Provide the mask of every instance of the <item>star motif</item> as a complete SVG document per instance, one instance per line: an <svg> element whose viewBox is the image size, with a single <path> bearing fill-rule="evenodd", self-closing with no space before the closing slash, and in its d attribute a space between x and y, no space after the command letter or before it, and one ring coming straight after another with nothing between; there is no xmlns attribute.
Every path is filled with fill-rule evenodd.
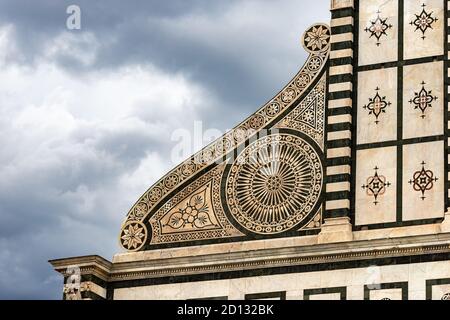
<svg viewBox="0 0 450 320"><path fill-rule="evenodd" d="M425 9L426 5L422 3L422 12L419 14L415 14L416 18L415 20L410 22L410 26L411 25L416 27L415 31L420 30L422 33L422 39L425 40L425 34L428 29L433 29L433 27L432 26L434 22L438 21L438 19L432 16L433 12L428 13Z"/></svg>
<svg viewBox="0 0 450 320"><path fill-rule="evenodd" d="M391 102L387 101L386 102L386 97L379 94L380 89L378 86L375 90L376 94L373 98L369 98L369 104L363 106L363 108L369 110L369 115L373 114L374 116L375 114L376 121L375 119L375 124L379 124L379 117L381 114L386 112L386 108L391 105Z"/></svg>
<svg viewBox="0 0 450 320"><path fill-rule="evenodd" d="M419 92L415 92L415 97L409 101L411 103L409 104L414 104L414 109L420 109L422 113L421 118L423 119L426 117L425 114L426 109L432 107L431 103L439 98L435 97L437 96L432 96L432 92L431 90L429 91L425 89L425 82L421 82L422 88Z"/></svg>
<svg viewBox="0 0 450 320"><path fill-rule="evenodd" d="M323 26L319 25L320 26L314 26L309 30L306 33L305 39L304 40L307 48L311 50L312 51L320 51L327 46L330 38L330 33L329 29Z"/></svg>
<svg viewBox="0 0 450 320"><path fill-rule="evenodd" d="M131 249L136 249L139 245L143 243L143 240L142 240L145 236L143 232L144 229L138 224L130 224L128 227L123 230L123 234L121 237L123 246L128 248Z"/></svg>
<svg viewBox="0 0 450 320"><path fill-rule="evenodd" d="M383 20L380 16L381 11L377 11L377 19L373 21L370 21L371 25L370 26L365 28L365 32L370 32L370 34L369 38L374 37L378 40L377 41L376 46L380 46L381 43L380 40L383 35L387 36L387 30L393 27L392 25L387 23L388 18L384 19Z"/></svg>
<svg viewBox="0 0 450 320"><path fill-rule="evenodd" d="M391 186L391 183L387 181L386 177L378 174L379 167L374 167L375 172L374 176L368 177L366 185L362 185L362 189L366 190L366 194L369 196L373 196L375 200L374 203L376 206L379 202L378 201L379 196L385 194L386 190L386 188Z"/></svg>
<svg viewBox="0 0 450 320"><path fill-rule="evenodd" d="M413 179L409 181L409 184L413 185L414 190L422 193L422 195L421 199L424 200L426 199L425 194L425 192L431 190L434 186L434 182L438 181L438 178L434 176L434 173L430 170L426 170L425 167L426 163L422 161L421 166L422 164L422 170L415 172L413 176Z"/></svg>

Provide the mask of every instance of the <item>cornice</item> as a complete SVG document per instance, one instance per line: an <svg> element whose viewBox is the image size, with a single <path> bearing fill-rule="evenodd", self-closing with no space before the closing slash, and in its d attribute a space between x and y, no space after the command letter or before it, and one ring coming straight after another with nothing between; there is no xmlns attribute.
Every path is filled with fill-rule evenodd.
<svg viewBox="0 0 450 320"><path fill-rule="evenodd" d="M335 244L316 245L303 247L295 247L280 249L267 249L234 253L228 253L208 255L193 257L166 259L132 262L128 262L113 264L109 281L115 281L185 275L234 271L302 265L384 258L443 253L450 252L450 234L433 235L406 237L402 238L352 242Z"/></svg>
<svg viewBox="0 0 450 320"><path fill-rule="evenodd" d="M253 250L248 250L240 252L213 254L207 254L188 257L153 259L126 262L112 263L98 256L87 256L53 260L50 261L54 268L63 275L66 275L66 269L70 266L79 266L82 275L92 274L103 280L110 282L166 277L184 275L191 275L261 269L294 266L365 260L444 253L450 253L450 233L432 235L410 236L392 239L367 240L333 244L325 244Z"/></svg>

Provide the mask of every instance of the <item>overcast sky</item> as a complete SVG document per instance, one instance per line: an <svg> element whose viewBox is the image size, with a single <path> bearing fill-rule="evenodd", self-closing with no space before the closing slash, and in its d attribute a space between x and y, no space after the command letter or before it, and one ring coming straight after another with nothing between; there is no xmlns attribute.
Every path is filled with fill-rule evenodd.
<svg viewBox="0 0 450 320"><path fill-rule="evenodd" d="M202 121L203 128L224 130L232 127L256 110L282 88L301 67L306 57L299 41L303 31L314 22L329 22L329 0L169 0L165 1L77 0L0 0L0 299L61 299L63 280L48 263L49 259L91 254L98 254L110 260L119 249L117 240L120 226L128 210L147 188L174 166L171 153L177 142L171 138L175 130L184 129L192 132L196 121ZM76 3L81 9L81 30L66 29L66 7Z"/></svg>

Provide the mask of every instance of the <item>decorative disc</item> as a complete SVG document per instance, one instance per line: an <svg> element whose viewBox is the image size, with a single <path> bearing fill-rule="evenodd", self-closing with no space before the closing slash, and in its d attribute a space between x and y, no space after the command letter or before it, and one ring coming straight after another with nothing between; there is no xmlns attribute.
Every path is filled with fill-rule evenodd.
<svg viewBox="0 0 450 320"><path fill-rule="evenodd" d="M121 246L125 249L131 251L137 251L142 248L145 244L147 239L147 229L145 225L141 222L137 221L128 221L122 229L119 239Z"/></svg>
<svg viewBox="0 0 450 320"><path fill-rule="evenodd" d="M226 191L227 203L233 216L240 225L249 231L260 234L274 234L283 232L293 228L305 219L315 207L322 189L323 173L322 165L318 154L312 146L300 137L288 134L277 134L265 137L249 145L237 158L230 170L227 178Z"/></svg>
<svg viewBox="0 0 450 320"><path fill-rule="evenodd" d="M323 24L317 24L310 27L304 34L302 39L302 43L305 50L311 53L316 53L328 50L330 42L331 34L329 27Z"/></svg>

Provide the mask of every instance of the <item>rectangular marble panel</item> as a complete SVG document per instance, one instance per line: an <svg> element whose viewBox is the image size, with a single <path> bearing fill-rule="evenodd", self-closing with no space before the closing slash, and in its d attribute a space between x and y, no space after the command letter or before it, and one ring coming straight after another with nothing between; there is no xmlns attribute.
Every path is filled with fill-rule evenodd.
<svg viewBox="0 0 450 320"><path fill-rule="evenodd" d="M444 146L442 141L407 145L403 146L403 220L405 221L443 217L444 215L444 182L445 178L444 171Z"/></svg>
<svg viewBox="0 0 450 320"><path fill-rule="evenodd" d="M313 294L309 296L309 300L341 300L341 296L340 293L328 293L326 294Z"/></svg>
<svg viewBox="0 0 450 320"><path fill-rule="evenodd" d="M392 222L396 222L396 205L397 147L385 147L373 149L361 150L357 151L356 174L356 203L355 207L356 225L366 225Z"/></svg>
<svg viewBox="0 0 450 320"><path fill-rule="evenodd" d="M370 290L369 295L369 300L402 300L402 289L398 288L394 288L396 289L388 289Z"/></svg>
<svg viewBox="0 0 450 320"><path fill-rule="evenodd" d="M405 139L437 135L443 134L444 130L444 99L443 62L434 62L422 64L405 66L403 70L404 87L403 90L403 138Z"/></svg>
<svg viewBox="0 0 450 320"><path fill-rule="evenodd" d="M358 73L357 135L357 143L360 144L397 140L397 68L388 68L362 72Z"/></svg>
<svg viewBox="0 0 450 320"><path fill-rule="evenodd" d="M433 285L432 288L432 300L441 300L446 299L450 300L450 284L444 284L440 285Z"/></svg>
<svg viewBox="0 0 450 320"><path fill-rule="evenodd" d="M404 16L404 59L411 59L430 56L444 55L444 28L445 24L444 11L444 1L440 0L406 0L404 6L405 13Z"/></svg>
<svg viewBox="0 0 450 320"><path fill-rule="evenodd" d="M359 65L367 65L392 61L396 61L398 56L398 0L370 0L370 1L360 1L359 32Z"/></svg>

